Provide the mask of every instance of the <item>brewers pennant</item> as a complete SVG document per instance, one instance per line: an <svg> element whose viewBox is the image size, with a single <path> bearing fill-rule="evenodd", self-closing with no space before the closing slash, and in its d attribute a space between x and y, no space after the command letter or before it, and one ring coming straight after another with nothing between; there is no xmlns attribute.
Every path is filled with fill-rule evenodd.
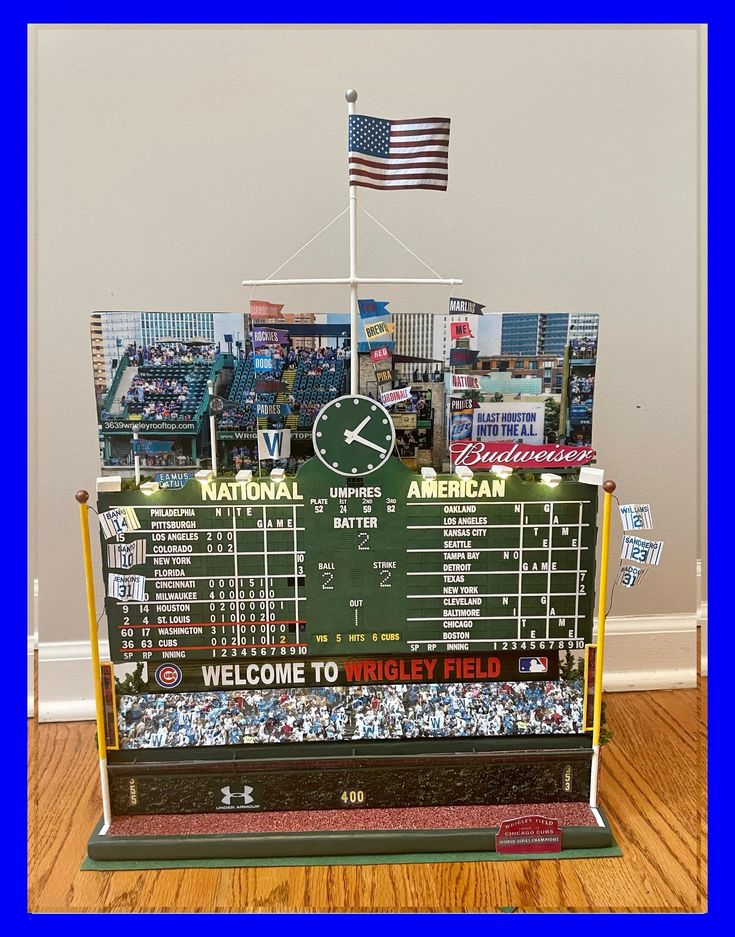
<svg viewBox="0 0 735 937"><path fill-rule="evenodd" d="M348 147L349 151L349 184L375 188L392 189L420 188L446 190L448 174L448 150L450 123L449 118L429 118L406 120L387 120L361 115L349 115Z"/></svg>

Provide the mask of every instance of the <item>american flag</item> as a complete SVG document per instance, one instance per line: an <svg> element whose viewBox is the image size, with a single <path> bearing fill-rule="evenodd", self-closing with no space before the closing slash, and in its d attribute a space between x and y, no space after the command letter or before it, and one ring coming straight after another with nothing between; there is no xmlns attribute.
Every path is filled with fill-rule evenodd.
<svg viewBox="0 0 735 937"><path fill-rule="evenodd" d="M382 189L406 189L417 188L446 190L448 175L448 150L450 123L449 118L428 118L408 120L387 120L361 115L349 115L349 184Z"/></svg>

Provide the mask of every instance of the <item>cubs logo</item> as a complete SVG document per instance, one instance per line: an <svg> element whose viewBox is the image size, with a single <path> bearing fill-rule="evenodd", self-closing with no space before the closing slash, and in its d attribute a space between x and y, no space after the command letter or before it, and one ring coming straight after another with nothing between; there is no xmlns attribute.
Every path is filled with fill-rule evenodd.
<svg viewBox="0 0 735 937"><path fill-rule="evenodd" d="M160 665L155 672L155 679L159 686L169 689L176 687L181 682L183 675L181 670L176 664L166 663Z"/></svg>

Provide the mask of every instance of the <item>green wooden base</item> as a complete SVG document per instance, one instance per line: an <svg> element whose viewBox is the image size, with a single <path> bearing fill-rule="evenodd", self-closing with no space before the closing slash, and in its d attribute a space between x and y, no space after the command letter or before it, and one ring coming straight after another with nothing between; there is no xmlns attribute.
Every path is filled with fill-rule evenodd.
<svg viewBox="0 0 735 937"><path fill-rule="evenodd" d="M236 834L157 836L100 836L101 819L88 842L88 859L101 862L118 861L149 861L155 863L169 861L298 858L308 865L326 857L371 856L404 856L426 854L456 854L461 857L465 854L491 854L495 857L495 838L498 828L449 830L445 829L354 831L329 831L302 833ZM507 858L537 858L565 857L569 851L586 850L606 850L615 845L610 825L604 813L599 810L604 826L576 826L563 828L561 853L502 857Z"/></svg>

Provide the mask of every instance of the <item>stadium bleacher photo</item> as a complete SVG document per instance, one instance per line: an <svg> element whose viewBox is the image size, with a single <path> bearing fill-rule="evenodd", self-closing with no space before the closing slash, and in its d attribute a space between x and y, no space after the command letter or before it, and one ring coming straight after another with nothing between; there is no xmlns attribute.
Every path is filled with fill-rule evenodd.
<svg viewBox="0 0 735 937"><path fill-rule="evenodd" d="M311 429L321 407L345 391L350 351L344 328L324 322L277 331L282 341L253 347L249 317L242 313L138 312L95 312L91 318L91 342L102 470L132 478L137 454L139 471L146 476L178 472L185 475L212 464L209 385L223 404L214 417L218 462L225 472L257 467L257 430L283 428L291 429L291 455L277 462L261 460L262 470L281 467L292 473L312 454ZM256 367L256 356L260 366L265 355L270 365Z"/></svg>

